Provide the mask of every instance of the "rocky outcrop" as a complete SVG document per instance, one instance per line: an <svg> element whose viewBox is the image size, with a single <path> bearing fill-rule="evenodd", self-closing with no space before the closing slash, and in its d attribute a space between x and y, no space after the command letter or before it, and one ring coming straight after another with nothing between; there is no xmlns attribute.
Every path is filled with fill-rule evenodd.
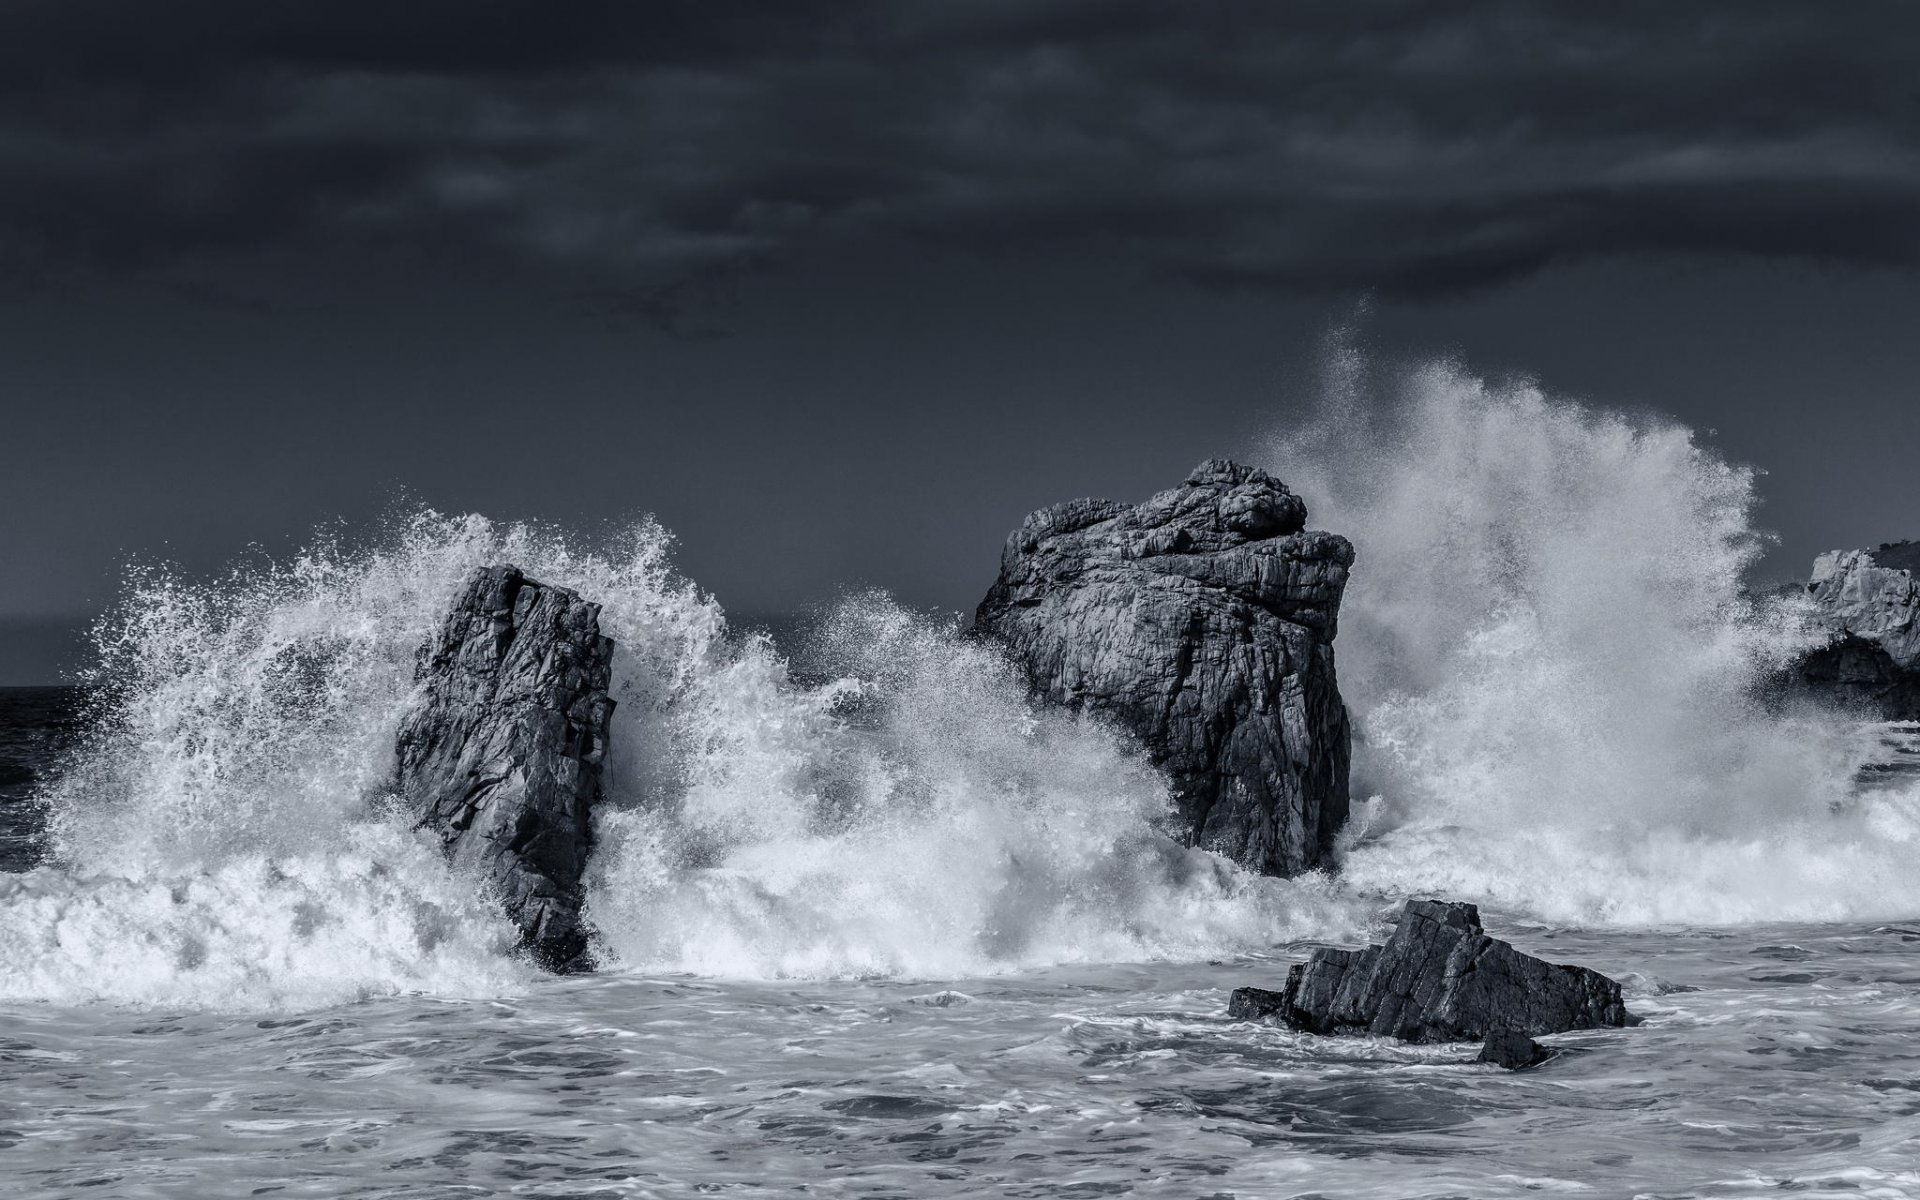
<svg viewBox="0 0 1920 1200"><path fill-rule="evenodd" d="M1348 811L1349 723L1336 683L1333 642L1353 548L1339 535L1305 530L1307 508L1280 481L1258 470L1215 459L1199 466L1182 485L1135 506L1104 500L1078 500L1033 512L1007 542L998 579L976 612L975 631L1003 643L1024 668L1038 697L1103 716L1137 737L1170 779L1185 839L1264 873L1289 876L1323 864Z"/></svg>
<svg viewBox="0 0 1920 1200"><path fill-rule="evenodd" d="M1872 551L1835 551L1818 557L1806 590L1817 626L1829 636L1826 644L1805 656L1797 665L1791 691L1808 693L1862 714L1893 721L1920 721L1920 583L1914 576L1920 569L1920 542L1886 543Z"/></svg>
<svg viewBox="0 0 1920 1200"><path fill-rule="evenodd" d="M1517 951L1509 944L1484 934L1475 905L1430 900L1409 902L1387 943L1358 950L1322 949L1291 969L1283 993L1241 988L1230 1000L1229 1015L1276 1016L1289 1027L1318 1034L1363 1033L1417 1042L1477 1041L1498 1034L1534 1035L1628 1024L1620 984L1588 968L1550 963Z"/></svg>
<svg viewBox="0 0 1920 1200"><path fill-rule="evenodd" d="M599 633L599 607L568 590L535 582L510 565L479 569L468 579L435 642L424 651L417 669L424 697L403 723L398 739L398 789L457 865L476 871L495 892L536 962L555 970L583 969L588 936L580 915L580 886L591 839L590 812L598 799L612 703L608 693L613 642Z"/></svg>

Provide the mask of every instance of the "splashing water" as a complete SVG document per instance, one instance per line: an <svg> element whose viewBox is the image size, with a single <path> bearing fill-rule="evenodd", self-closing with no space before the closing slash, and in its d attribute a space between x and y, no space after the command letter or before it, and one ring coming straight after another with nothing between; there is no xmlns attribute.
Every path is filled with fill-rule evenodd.
<svg viewBox="0 0 1920 1200"><path fill-rule="evenodd" d="M1261 880L1161 835L1165 783L1112 735L1068 717L1037 712L998 657L874 594L849 599L821 632L821 656L838 674L816 687L797 682L765 637L730 638L720 608L667 568L665 532L641 523L609 551L579 551L556 531L424 513L400 523L381 549L350 553L326 542L295 560L199 587L152 569L135 576L118 616L100 627L101 724L49 792L51 865L0 881L0 999L106 1000L221 1008L308 1007L394 991L490 996L525 984L510 931L470 879L456 877L388 795L394 730L414 698L413 666L464 575L480 564L505 561L602 602L602 628L615 639L613 748L589 881L588 910L613 965L750 976L980 973L1065 961L1210 956L1358 923L1357 907L1334 898L1329 882Z"/></svg>
<svg viewBox="0 0 1920 1200"><path fill-rule="evenodd" d="M793 688L763 641L707 677L688 711L686 744L697 748L679 806L617 809L600 826L608 845L589 912L623 963L732 975L908 974L945 976L1048 963L1207 957L1357 923L1323 878L1291 883L1253 877L1207 853L1181 848L1156 828L1168 812L1164 780L1109 734L1063 714L1035 711L1011 669L993 653L871 594L842 603L822 634L824 656L846 675L814 691Z"/></svg>
<svg viewBox="0 0 1920 1200"><path fill-rule="evenodd" d="M552 529L425 513L397 522L378 548L350 551L325 541L295 560L196 586L157 569L136 573L117 617L101 625L98 728L49 790L50 864L0 881L0 1000L110 1001L223 1008L307 1008L377 994L499 995L527 985L510 929L388 795L394 731L414 697L414 661L472 568L504 561L603 603L603 628L615 639L613 740L586 905L610 967L744 977L969 976L1061 963L1225 956L1303 937L1355 938L1379 896L1438 891L1565 923L1647 924L1878 918L1920 909L1920 793L1849 790L1863 742L1838 718L1782 717L1755 704L1755 683L1800 646L1794 621L1749 599L1741 583L1761 543L1751 527L1753 472L1725 463L1673 422L1592 411L1521 384L1494 387L1444 363L1403 371L1379 397L1364 358L1340 344L1322 417L1271 448L1277 471L1360 550L1342 616L1341 681L1358 719L1355 784L1378 797L1356 808L1340 879L1263 880L1165 837L1166 785L1121 738L1069 715L1037 709L995 653L874 593L848 598L816 632L817 683L797 678L770 639L730 632L719 606L667 567L668 535L646 522L588 550Z"/></svg>
<svg viewBox="0 0 1920 1200"><path fill-rule="evenodd" d="M1378 792L1350 832L1343 874L1351 888L1396 893L1437 890L1564 922L1678 923L1895 916L1919 908L1920 796L1892 791L1857 798L1848 791L1862 744L1839 720L1769 714L1755 700L1756 684L1804 644L1793 620L1748 598L1742 583L1762 544L1751 525L1754 472L1725 462L1674 422L1601 412L1548 396L1532 384L1491 385L1452 365L1429 363L1401 372L1376 396L1370 367L1346 333L1334 339L1324 408L1316 421L1270 447L1276 471L1311 502L1315 525L1347 534L1360 549L1340 620L1342 689L1357 718L1356 793Z"/></svg>

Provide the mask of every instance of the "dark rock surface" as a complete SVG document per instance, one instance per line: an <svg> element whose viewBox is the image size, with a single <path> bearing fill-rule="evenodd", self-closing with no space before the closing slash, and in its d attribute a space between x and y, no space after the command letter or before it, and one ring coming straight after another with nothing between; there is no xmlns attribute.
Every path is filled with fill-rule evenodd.
<svg viewBox="0 0 1920 1200"><path fill-rule="evenodd" d="M1552 1056L1552 1052L1524 1034L1510 1029L1502 1029L1489 1035L1475 1061L1497 1065L1509 1070L1525 1069L1542 1063Z"/></svg>
<svg viewBox="0 0 1920 1200"><path fill-rule="evenodd" d="M1629 1023L1618 983L1588 968L1550 963L1514 950L1509 943L1484 935L1475 905L1431 900L1408 902L1396 930L1384 945L1357 950L1323 949L1290 970L1278 1016L1291 1027L1319 1034L1364 1033L1418 1042L1477 1040L1499 1031L1533 1035Z"/></svg>
<svg viewBox="0 0 1920 1200"><path fill-rule="evenodd" d="M1242 987L1233 990L1230 995L1228 1013L1229 1019L1261 1021L1284 1010L1287 1000L1285 993L1253 987Z"/></svg>
<svg viewBox="0 0 1920 1200"><path fill-rule="evenodd" d="M1920 583L1914 576L1920 569L1920 542L1889 543L1870 551L1834 551L1817 558L1806 591L1813 607L1813 619L1829 638L1826 645L1807 654L1798 665L1790 688L1883 720L1920 722Z"/></svg>
<svg viewBox="0 0 1920 1200"><path fill-rule="evenodd" d="M613 642L599 633L599 607L568 590L528 580L516 567L498 566L477 570L466 582L436 641L423 652L418 669L425 697L403 723L398 738L398 787L425 827L439 834L450 860L476 870L495 891L533 957L551 970L583 969L587 935L580 917L580 883L590 845L590 814L598 795L612 705L608 693Z"/></svg>
<svg viewBox="0 0 1920 1200"><path fill-rule="evenodd" d="M1007 541L998 579L976 612L975 630L1008 646L1042 699L1103 715L1136 736L1171 780L1186 840L1267 874L1292 875L1322 864L1348 811L1349 723L1335 678L1333 642L1353 547L1335 534L1305 531L1306 505L1266 472L1215 459L1199 466L1183 484L1136 506L1103 500L1076 500L1032 513Z"/></svg>

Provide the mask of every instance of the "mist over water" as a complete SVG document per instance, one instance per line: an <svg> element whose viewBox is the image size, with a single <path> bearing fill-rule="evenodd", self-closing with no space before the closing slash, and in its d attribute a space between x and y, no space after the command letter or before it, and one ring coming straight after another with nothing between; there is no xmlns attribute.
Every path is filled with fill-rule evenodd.
<svg viewBox="0 0 1920 1200"><path fill-rule="evenodd" d="M196 585L156 570L136 574L117 614L101 626L101 723L48 793L50 865L0 882L0 999L104 1000L211 1007L307 1007L399 991L482 997L522 987L530 972L509 953L514 937L471 879L457 877L388 795L394 732L414 698L413 665L465 574L483 563L506 562L603 603L602 628L615 639L613 746L589 879L588 910L607 966L751 977L977 974L1065 962L1206 958L1327 931L1357 932L1365 917L1325 879L1265 880L1167 838L1165 782L1109 730L1030 705L1021 683L997 655L875 593L847 598L816 630L811 656L825 681L799 681L767 636L730 633L718 605L667 566L668 535L646 522L591 550L552 530L425 513L404 520L372 551L322 544L294 561Z"/></svg>
<svg viewBox="0 0 1920 1200"><path fill-rule="evenodd" d="M951 976L1021 966L1226 954L1360 924L1356 907L1339 902L1325 878L1288 882L1254 877L1207 853L1181 848L1160 829L1169 812L1164 780L1113 734L1070 716L1034 709L1014 672L996 654L873 593L842 602L820 630L814 655L837 668L839 678L815 689L795 686L768 642L754 638L720 669L701 678L684 708L687 786L678 804L617 807L605 817L588 912L620 963L748 976L875 974Z"/></svg>
<svg viewBox="0 0 1920 1200"><path fill-rule="evenodd" d="M552 529L423 512L397 520L367 548L322 539L306 555L206 583L141 569L100 631L97 725L42 797L50 812L48 865L0 880L0 1000L104 1001L236 1009L312 1007L390 993L503 996L529 985L510 931L472 879L458 877L388 794L395 728L414 699L414 665L465 574L504 561L598 601L616 644L612 751L588 880L587 912L607 968L742 978L961 978L1064 964L1231 957L1303 938L1356 939L1388 898L1418 891L1479 899L1513 915L1578 926L1872 919L1920 910L1920 799L1909 789L1857 793L1850 783L1871 742L1838 714L1773 714L1755 701L1755 684L1800 644L1793 612L1756 603L1742 587L1755 553L1753 471L1727 463L1671 421L1597 411L1523 383L1492 385L1444 362L1385 371L1336 341L1319 417L1276 438L1264 457L1309 504L1315 526L1349 535L1359 550L1337 640L1342 686L1357 719L1355 815L1338 877L1264 880L1168 837L1166 783L1125 739L1094 723L1034 707L1014 671L990 649L875 592L847 597L811 630L803 676L767 635L731 629L717 603L670 569L668 533L645 521L589 544Z"/></svg>
<svg viewBox="0 0 1920 1200"><path fill-rule="evenodd" d="M1331 341L1322 409L1306 427L1283 431L1268 449L1269 465L1309 502L1313 525L1346 534L1358 548L1337 642L1342 690L1356 716L1356 800L1344 881L1356 891L1449 893L1557 922L1650 924L1897 917L1920 907L1920 875L1910 865L1920 829L1920 798L1901 790L1855 795L1850 783L1871 742L1839 714L1771 714L1756 698L1763 675L1804 645L1800 624L1785 603L1756 603L1743 584L1763 541L1752 524L1755 472L1722 460L1688 429L1660 417L1614 414L1550 396L1529 382L1491 384L1448 362L1376 368L1343 331Z"/></svg>

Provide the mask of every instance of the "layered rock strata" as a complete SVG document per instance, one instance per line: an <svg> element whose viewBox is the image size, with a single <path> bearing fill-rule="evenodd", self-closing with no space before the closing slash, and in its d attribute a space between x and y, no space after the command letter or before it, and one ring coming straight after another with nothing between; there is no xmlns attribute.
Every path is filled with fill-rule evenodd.
<svg viewBox="0 0 1920 1200"><path fill-rule="evenodd" d="M1324 864L1348 812L1349 722L1337 686L1333 649L1339 605L1354 555L1346 538L1306 529L1306 505L1277 479L1257 469L1215 459L1200 465L1183 484L1136 506L1107 500L1078 500L1036 511L1008 538L998 579L977 610L974 630L1003 644L1025 669L1037 697L1102 716L1137 737L1170 780L1183 838L1266 874L1293 875Z"/></svg>
<svg viewBox="0 0 1920 1200"><path fill-rule="evenodd" d="M495 894L534 959L551 970L586 968L587 931L581 919L581 882L591 841L591 812L598 799L613 701L608 696L613 641L599 633L599 607L566 589L538 583L510 565L478 569L468 578L435 641L422 654L418 667L423 699L404 721L398 737L398 789L457 866L474 871Z"/></svg>
<svg viewBox="0 0 1920 1200"><path fill-rule="evenodd" d="M1387 943L1358 950L1322 949L1291 969L1283 992L1240 988L1230 999L1229 1014L1245 1020L1273 1016L1292 1028L1319 1034L1358 1033L1425 1043L1487 1039L1495 1035L1534 1035L1629 1024L1619 983L1589 968L1551 963L1516 951L1510 944L1484 934L1475 905L1430 900L1409 902Z"/></svg>

